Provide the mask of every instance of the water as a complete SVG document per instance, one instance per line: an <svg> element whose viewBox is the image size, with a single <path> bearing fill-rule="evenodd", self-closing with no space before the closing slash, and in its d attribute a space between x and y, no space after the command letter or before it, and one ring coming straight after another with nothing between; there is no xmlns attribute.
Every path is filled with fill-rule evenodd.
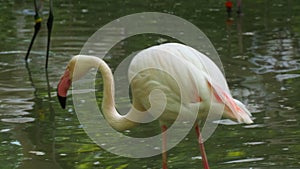
<svg viewBox="0 0 300 169"><path fill-rule="evenodd" d="M223 63L229 85L233 95L247 104L255 119L255 123L251 125L220 125L210 139L205 143L211 168L259 169L274 168L300 168L299 97L300 74L299 49L300 38L299 1L288 0L284 1L242 1L244 15L240 18L234 16L234 21L228 21L223 2L217 1L180 1L175 3L167 1L155 1L151 2L134 0L135 1L86 1L71 2L67 1L54 2L54 13L55 17L48 73L44 70L46 37L45 22L33 48L28 65L24 63L25 54L33 32L33 2L0 1L0 12L1 16L0 21L0 108L0 169L71 168L161 168L161 155L143 159L131 159L114 155L102 149L92 142L83 130L81 125L78 121L70 98L66 111L61 109L56 98L56 85L67 63L71 56L79 53L84 43L92 33L105 24L122 16L136 12L155 11L173 14L188 20L200 28L210 39L218 51ZM170 168L202 168L200 155L194 132L191 132L180 144L168 152ZM114 69L120 61L133 51L161 42L168 38L155 35L140 36L130 38L121 43L110 52L109 64ZM143 131L150 133L159 133L159 126L151 128ZM46 1L42 12L46 20L48 13L48 5Z"/></svg>

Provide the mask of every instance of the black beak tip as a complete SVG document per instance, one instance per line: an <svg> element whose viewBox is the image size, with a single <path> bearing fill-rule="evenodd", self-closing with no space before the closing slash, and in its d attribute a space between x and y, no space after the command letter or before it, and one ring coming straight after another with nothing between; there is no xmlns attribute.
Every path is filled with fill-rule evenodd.
<svg viewBox="0 0 300 169"><path fill-rule="evenodd" d="M65 109L66 105L66 99L68 98L64 97L58 95L58 99L62 108Z"/></svg>

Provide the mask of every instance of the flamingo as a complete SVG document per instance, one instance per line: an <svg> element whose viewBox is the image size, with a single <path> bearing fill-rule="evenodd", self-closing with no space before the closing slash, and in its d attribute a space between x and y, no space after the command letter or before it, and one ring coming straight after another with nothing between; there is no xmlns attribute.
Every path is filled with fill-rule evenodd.
<svg viewBox="0 0 300 169"><path fill-rule="evenodd" d="M36 37L41 27L42 18L40 16L39 12L40 8L38 7L37 0L34 0L35 14L34 18L35 18L34 34L33 35L30 43L25 57L25 61L27 61L32 47ZM47 42L46 59L45 67L47 70L48 64L49 53L50 47L51 35L53 24L54 17L53 12L53 4L52 0L50 0L49 3L49 14L47 22L47 27L48 31Z"/></svg>
<svg viewBox="0 0 300 169"><path fill-rule="evenodd" d="M159 118L158 117L163 134L167 131L169 122L175 120L174 115L176 116L179 111L175 107L181 104L179 90L169 76L159 71L152 70L153 66L166 69L172 74L179 83L183 85L183 90L187 97L183 97L185 105L192 105L197 104L199 108L197 112L197 119L194 124L197 135L201 153L203 166L205 169L209 169L209 166L198 122L207 116L208 109L216 104L221 104L225 105L223 115L240 123L254 123L251 119L251 114L244 105L240 101L233 99L230 93L223 75L216 65L203 54L189 46L177 43L167 43L154 46L143 50L136 55L131 62L128 71L131 81L130 85L132 94L132 109L125 115L120 115L115 108L114 87L113 75L108 65L101 59L97 57L84 55L77 55L72 58L68 64L66 69L58 84L57 91L58 98L62 108L65 108L66 102L67 92L72 82L77 80L84 76L88 70L95 68L99 70L102 75L103 81L103 96L102 109L104 117L113 128L118 131L123 131L134 127L139 123L136 121L129 120L129 116L136 115L138 119L144 116L133 111L137 109L146 113L150 106L148 97L152 90L159 89L166 93L167 101L167 105ZM162 168L167 169L166 139L166 135L162 134ZM210 72L214 76L222 77L214 81L209 75ZM74 74L75 65L79 67ZM217 81L225 81L225 84ZM206 64L211 66L206 68ZM148 67L151 69L143 69Z"/></svg>

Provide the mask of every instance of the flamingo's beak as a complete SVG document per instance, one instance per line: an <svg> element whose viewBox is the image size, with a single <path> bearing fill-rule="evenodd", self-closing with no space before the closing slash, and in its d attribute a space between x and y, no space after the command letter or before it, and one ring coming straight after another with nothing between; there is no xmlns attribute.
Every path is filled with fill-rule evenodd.
<svg viewBox="0 0 300 169"><path fill-rule="evenodd" d="M65 109L66 105L66 101L67 97L64 97L57 95L58 97L58 99L62 108Z"/></svg>
<svg viewBox="0 0 300 169"><path fill-rule="evenodd" d="M58 84L57 89L57 93L58 99L62 108L65 109L66 106L67 92L71 85L70 73L68 69L67 69L64 74L61 78L59 83Z"/></svg>

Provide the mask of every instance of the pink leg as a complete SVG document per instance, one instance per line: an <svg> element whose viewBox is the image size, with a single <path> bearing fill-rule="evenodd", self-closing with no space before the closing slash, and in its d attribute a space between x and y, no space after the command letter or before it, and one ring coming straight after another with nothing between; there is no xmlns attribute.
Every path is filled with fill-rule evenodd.
<svg viewBox="0 0 300 169"><path fill-rule="evenodd" d="M166 148L167 150L166 146L167 142L166 144L166 132L164 131L167 131L167 127L166 125L162 125L161 127L162 131L162 167L163 169L167 169L168 168L167 165L167 155Z"/></svg>
<svg viewBox="0 0 300 169"><path fill-rule="evenodd" d="M205 150L204 145L200 131L199 125L195 125L197 126L195 127L198 138L198 141L199 145L202 158L202 161L204 169L209 169L209 166Z"/></svg>

